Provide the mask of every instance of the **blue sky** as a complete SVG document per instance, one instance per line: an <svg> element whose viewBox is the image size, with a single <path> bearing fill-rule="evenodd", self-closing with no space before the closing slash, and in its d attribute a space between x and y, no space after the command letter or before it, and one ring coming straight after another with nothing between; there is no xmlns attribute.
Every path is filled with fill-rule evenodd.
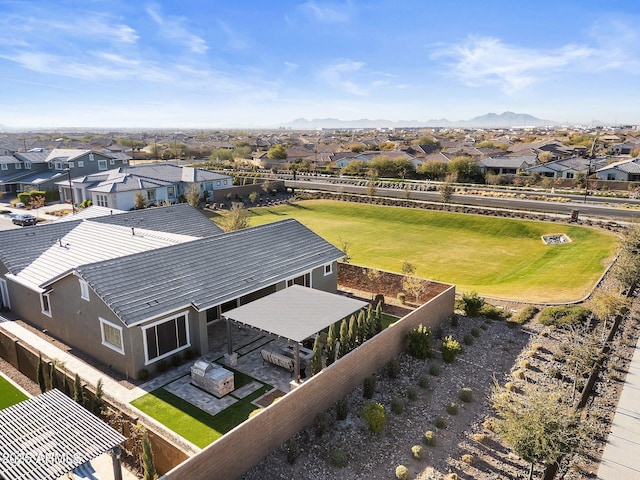
<svg viewBox="0 0 640 480"><path fill-rule="evenodd" d="M200 128L276 126L299 117L312 118L419 120L438 118L461 120L492 112L514 111L560 122L640 123L640 7L637 1L547 0L533 1L450 1L413 0L289 1L197 0L163 1L126 0L40 1L0 0L0 124L11 128L76 126L81 127Z"/></svg>

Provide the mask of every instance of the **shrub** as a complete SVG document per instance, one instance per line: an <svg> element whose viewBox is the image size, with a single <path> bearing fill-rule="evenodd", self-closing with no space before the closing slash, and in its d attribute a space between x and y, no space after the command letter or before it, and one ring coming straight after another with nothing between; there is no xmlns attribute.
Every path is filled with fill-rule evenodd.
<svg viewBox="0 0 640 480"><path fill-rule="evenodd" d="M434 364L430 366L429 371L430 375L435 376L439 376L440 372L440 368L438 365Z"/></svg>
<svg viewBox="0 0 640 480"><path fill-rule="evenodd" d="M407 467L403 465L400 465L396 467L395 472L396 479L401 480L408 480L409 476L409 473Z"/></svg>
<svg viewBox="0 0 640 480"><path fill-rule="evenodd" d="M434 432L432 431L428 431L424 433L423 439L424 443L428 446L435 446L436 442L436 437Z"/></svg>
<svg viewBox="0 0 640 480"><path fill-rule="evenodd" d="M468 293L463 294L461 299L462 303L461 307L467 316L477 316L485 302L483 298L478 295L477 292L472 291Z"/></svg>
<svg viewBox="0 0 640 480"><path fill-rule="evenodd" d="M536 343L538 342L534 343L533 343L530 348L530 351L535 352L542 350L543 346L541 343Z"/></svg>
<svg viewBox="0 0 640 480"><path fill-rule="evenodd" d="M471 403L473 398L472 393L472 389L470 388L462 388L459 392L458 397L461 401L465 403Z"/></svg>
<svg viewBox="0 0 640 480"><path fill-rule="evenodd" d="M432 338L441 339L443 338L444 333L443 329L441 325L439 325L433 329L432 334Z"/></svg>
<svg viewBox="0 0 640 480"><path fill-rule="evenodd" d="M446 421L444 417L440 416L438 416L435 420L435 424L436 428L441 429L447 428L446 427Z"/></svg>
<svg viewBox="0 0 640 480"><path fill-rule="evenodd" d="M526 370L531 368L531 364L530 361L526 360L521 360L518 364L520 368Z"/></svg>
<svg viewBox="0 0 640 480"><path fill-rule="evenodd" d="M410 331L407 336L408 338L408 345L407 350L410 355L416 358L421 359L430 358L432 354L431 347L431 329L420 324L418 327Z"/></svg>
<svg viewBox="0 0 640 480"><path fill-rule="evenodd" d="M387 363L385 367L385 372L388 377L394 379L398 377L400 368L397 359L394 358Z"/></svg>
<svg viewBox="0 0 640 480"><path fill-rule="evenodd" d="M539 315L538 320L542 325L553 325L557 326L566 325L577 325L585 322L589 318L591 311L585 307L574 305L568 306L553 306L545 308Z"/></svg>
<svg viewBox="0 0 640 480"><path fill-rule="evenodd" d="M163 359L158 362L156 368L159 373L162 373L167 371L169 367L169 365L167 361Z"/></svg>
<svg viewBox="0 0 640 480"><path fill-rule="evenodd" d="M386 418L384 406L376 402L365 404L364 409L364 417L368 427L371 432L376 433L380 433L384 428L386 424Z"/></svg>
<svg viewBox="0 0 640 480"><path fill-rule="evenodd" d="M429 388L429 381L428 377L423 375L424 376L421 376L418 382L418 386L422 389L426 389L425 390Z"/></svg>
<svg viewBox="0 0 640 480"><path fill-rule="evenodd" d="M363 397L367 399L371 399L373 396L375 392L376 388L376 381L375 377L371 376L366 378L365 378L363 382Z"/></svg>
<svg viewBox="0 0 640 480"><path fill-rule="evenodd" d="M397 294L397 298L403 305L406 304L406 296L404 292L400 292Z"/></svg>
<svg viewBox="0 0 640 480"><path fill-rule="evenodd" d="M455 328L458 327L459 323L459 319L458 315L454 314L451 316L450 323L451 321L451 326Z"/></svg>
<svg viewBox="0 0 640 480"><path fill-rule="evenodd" d="M348 399L349 398L345 397L341 399L336 403L336 416L337 420L343 421L347 418L349 411L349 406Z"/></svg>
<svg viewBox="0 0 640 480"><path fill-rule="evenodd" d="M462 349L459 343L453 337L449 335L443 341L441 345L441 351L443 360L448 363L452 363L455 361L457 354L461 353Z"/></svg>
<svg viewBox="0 0 640 480"><path fill-rule="evenodd" d="M466 464L469 465L473 465L474 459L473 455L469 454L465 454L461 456L461 461Z"/></svg>
<svg viewBox="0 0 640 480"><path fill-rule="evenodd" d="M418 394L415 388L409 388L407 391L407 398L412 401L414 401L418 399Z"/></svg>
<svg viewBox="0 0 640 480"><path fill-rule="evenodd" d="M338 468L343 468L347 466L348 462L348 456L347 452L342 449L337 448L332 450L329 457L329 462L333 467Z"/></svg>
<svg viewBox="0 0 640 480"><path fill-rule="evenodd" d="M506 390L510 392L516 392L517 390L517 389L516 385L512 382L506 382L504 387L505 387Z"/></svg>
<svg viewBox="0 0 640 480"><path fill-rule="evenodd" d="M520 380L524 380L526 377L524 370L518 369L512 373L512 376L516 379Z"/></svg>
<svg viewBox="0 0 640 480"><path fill-rule="evenodd" d="M494 430L494 424L493 419L489 418L488 418L483 421L483 427L487 430L493 432Z"/></svg>
<svg viewBox="0 0 640 480"><path fill-rule="evenodd" d="M399 397L394 397L391 401L391 411L395 414L399 415L405 412L405 403L403 399Z"/></svg>
<svg viewBox="0 0 640 480"><path fill-rule="evenodd" d="M145 381L149 379L150 373L148 369L144 368L138 372L138 379L142 381Z"/></svg>
<svg viewBox="0 0 640 480"><path fill-rule="evenodd" d="M298 458L300 453L300 445L296 440L292 438L285 443L283 448L287 458L287 462L293 465Z"/></svg>
<svg viewBox="0 0 640 480"><path fill-rule="evenodd" d="M563 375L560 369L554 367L548 370L548 373L551 378L554 378L560 380L563 378Z"/></svg>
<svg viewBox="0 0 640 480"><path fill-rule="evenodd" d="M533 305L528 305L522 309L518 314L512 317L509 321L518 324L523 324L531 320L540 311L539 308Z"/></svg>
<svg viewBox="0 0 640 480"><path fill-rule="evenodd" d="M485 443L487 439L487 435L483 433L476 433L472 435L473 440L479 443L483 444Z"/></svg>
<svg viewBox="0 0 640 480"><path fill-rule="evenodd" d="M413 458L418 459L422 459L424 454L424 450L422 446L420 445L412 445L411 450Z"/></svg>
<svg viewBox="0 0 640 480"><path fill-rule="evenodd" d="M471 335L472 335L477 338L478 337L480 336L480 330L479 332L478 328L472 328L471 333L470 331Z"/></svg>
<svg viewBox="0 0 640 480"><path fill-rule="evenodd" d="M448 473L444 478L444 480L458 480L459 478L459 476L455 473Z"/></svg>
<svg viewBox="0 0 640 480"><path fill-rule="evenodd" d="M458 411L458 406L456 403L452 402L447 405L446 410L450 415L457 415Z"/></svg>
<svg viewBox="0 0 640 480"><path fill-rule="evenodd" d="M472 345L474 342L474 337L470 334L465 334L463 338L463 343L468 346Z"/></svg>
<svg viewBox="0 0 640 480"><path fill-rule="evenodd" d="M486 318L492 320L497 320L499 321L504 320L510 317L511 313L503 309L497 307L493 305L487 303L482 306L480 310L480 314Z"/></svg>
<svg viewBox="0 0 640 480"><path fill-rule="evenodd" d="M315 417L314 422L314 427L316 436L321 437L329 428L331 423L331 419L330 415L326 412L322 412Z"/></svg>

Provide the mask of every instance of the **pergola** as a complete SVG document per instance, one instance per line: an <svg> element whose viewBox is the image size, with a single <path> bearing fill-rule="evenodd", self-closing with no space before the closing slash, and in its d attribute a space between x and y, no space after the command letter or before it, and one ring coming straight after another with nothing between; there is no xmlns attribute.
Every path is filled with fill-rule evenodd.
<svg viewBox="0 0 640 480"><path fill-rule="evenodd" d="M298 383L300 379L300 343L337 321L367 306L367 302L353 299L348 297L298 285L294 285L239 307L226 312L223 316L227 321L228 345L228 354L232 356L233 352L230 325L230 320L285 338L294 342L295 379Z"/></svg>
<svg viewBox="0 0 640 480"><path fill-rule="evenodd" d="M13 480L56 480L80 466L107 452L112 454L115 480L122 480L120 460L120 444L126 440L123 436L80 405L58 390L54 389L4 409L0 410L0 479Z"/></svg>

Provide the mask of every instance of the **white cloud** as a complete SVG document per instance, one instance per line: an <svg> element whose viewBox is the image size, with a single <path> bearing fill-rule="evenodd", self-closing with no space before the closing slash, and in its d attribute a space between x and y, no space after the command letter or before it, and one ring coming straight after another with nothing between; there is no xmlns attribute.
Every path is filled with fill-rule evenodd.
<svg viewBox="0 0 640 480"><path fill-rule="evenodd" d="M303 14L316 20L325 23L346 23L350 21L352 17L352 8L351 3L331 5L326 4L320 5L312 0L303 4L299 7Z"/></svg>
<svg viewBox="0 0 640 480"><path fill-rule="evenodd" d="M552 73L563 70L580 68L583 63L587 62L598 53L595 49L579 45L568 45L548 51L507 45L498 39L489 37L471 37L461 44L447 45L439 47L431 57L438 59L442 58L447 59L450 73L464 83L470 86L498 85L505 93L512 93L538 82L546 80Z"/></svg>
<svg viewBox="0 0 640 480"><path fill-rule="evenodd" d="M328 84L341 89L348 93L361 96L367 95L367 89L363 86L359 85L354 81L353 76L359 72L365 65L365 62L344 61L327 67L320 74L321 78L325 80Z"/></svg>
<svg viewBox="0 0 640 480"><path fill-rule="evenodd" d="M190 32L188 28L184 26L185 20L183 17L171 16L163 17L159 11L159 7L154 5L146 8L147 13L150 17L160 28L159 32L164 38L181 43L194 53L202 54L206 53L209 48L206 41L200 37Z"/></svg>

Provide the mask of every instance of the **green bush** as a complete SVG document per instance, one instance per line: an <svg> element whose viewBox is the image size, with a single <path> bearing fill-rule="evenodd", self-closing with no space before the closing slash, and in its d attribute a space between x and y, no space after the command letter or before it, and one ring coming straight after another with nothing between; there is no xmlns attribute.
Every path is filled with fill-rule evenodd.
<svg viewBox="0 0 640 480"><path fill-rule="evenodd" d="M469 403L472 402L473 397L471 388L462 388L459 392L458 397L461 401L465 403Z"/></svg>
<svg viewBox="0 0 640 480"><path fill-rule="evenodd" d="M512 317L509 321L518 324L523 324L531 320L540 311L539 308L533 305L528 305L521 310L518 314Z"/></svg>
<svg viewBox="0 0 640 480"><path fill-rule="evenodd" d="M467 316L478 316L484 304L484 299L478 295L475 291L463 294L461 299L462 303L461 307Z"/></svg>
<svg viewBox="0 0 640 480"><path fill-rule="evenodd" d="M371 376L366 378L365 378L363 382L363 397L367 399L371 399L373 396L375 392L376 388L376 381L375 377Z"/></svg>
<svg viewBox="0 0 640 480"><path fill-rule="evenodd" d="M31 196L29 192L19 192L17 196L19 201L26 205L28 205L29 202L31 198Z"/></svg>
<svg viewBox="0 0 640 480"><path fill-rule="evenodd" d="M409 472L406 466L402 465L400 465L396 467L395 471L395 475L397 480L408 480L409 478Z"/></svg>
<svg viewBox="0 0 640 480"><path fill-rule="evenodd" d="M476 338L480 336L480 330L479 332L478 328L472 328L470 332L472 336L476 337Z"/></svg>
<svg viewBox="0 0 640 480"><path fill-rule="evenodd" d="M436 437L434 432L432 431L428 431L424 433L423 439L424 443L428 446L435 446L436 442ZM437 417L440 418L442 417Z"/></svg>
<svg viewBox="0 0 640 480"><path fill-rule="evenodd" d="M386 418L384 406L376 402L375 402L365 404L363 414L368 427L371 432L376 433L380 433L384 428L386 424Z"/></svg>
<svg viewBox="0 0 640 480"><path fill-rule="evenodd" d="M469 334L465 334L463 338L463 343L468 346L472 345L474 343L474 339L473 335Z"/></svg>
<svg viewBox="0 0 640 480"><path fill-rule="evenodd" d="M336 416L337 420L342 421L346 419L348 415L349 411L349 406L348 399L349 398L345 397L341 399L336 403Z"/></svg>
<svg viewBox="0 0 640 480"><path fill-rule="evenodd" d="M454 314L453 314L450 319L451 326L455 328L459 326L459 319L458 315Z"/></svg>
<svg viewBox="0 0 640 480"><path fill-rule="evenodd" d="M322 412L315 417L314 422L314 427L316 436L320 437L328 430L331 424L331 419L330 415L326 412Z"/></svg>
<svg viewBox="0 0 640 480"><path fill-rule="evenodd" d="M458 411L458 406L456 403L452 402L447 405L446 410L450 415L457 415Z"/></svg>
<svg viewBox="0 0 640 480"><path fill-rule="evenodd" d="M387 363L385 367L385 372L388 377L394 379L398 377L400 369L398 361L394 358Z"/></svg>
<svg viewBox="0 0 640 480"><path fill-rule="evenodd" d="M424 455L424 450L422 446L420 445L412 445L411 450L413 458L418 459L422 459Z"/></svg>
<svg viewBox="0 0 640 480"><path fill-rule="evenodd" d="M538 320L542 325L553 325L557 326L566 325L577 325L585 322L589 318L591 311L585 307L574 305L568 306L553 306L545 308L539 315Z"/></svg>
<svg viewBox="0 0 640 480"><path fill-rule="evenodd" d="M416 358L421 359L430 358L432 354L431 347L431 329L422 325L420 325L409 332L407 336L408 338L408 343L407 350L410 355Z"/></svg>
<svg viewBox="0 0 640 480"><path fill-rule="evenodd" d="M287 462L293 465L298 458L300 453L300 445L296 440L292 438L287 441L284 445L283 448L287 458Z"/></svg>
<svg viewBox="0 0 640 480"><path fill-rule="evenodd" d="M406 294L402 292L400 292L397 294L397 298L403 305L406 304Z"/></svg>
<svg viewBox="0 0 640 480"><path fill-rule="evenodd" d="M332 450L329 457L329 462L333 467L338 468L343 468L347 466L348 462L348 456L347 452L342 449L337 448Z"/></svg>
<svg viewBox="0 0 640 480"><path fill-rule="evenodd" d="M415 388L409 388L407 391L407 396L409 400L414 401L418 399L418 394Z"/></svg>
<svg viewBox="0 0 640 480"><path fill-rule="evenodd" d="M441 345L441 352L443 360L448 363L452 363L455 361L456 357L463 350L459 343L453 337L449 335L443 341Z"/></svg>
<svg viewBox="0 0 640 480"><path fill-rule="evenodd" d="M447 428L446 427L446 421L444 417L440 416L438 416L435 420L435 424L436 428L441 429Z"/></svg>
<svg viewBox="0 0 640 480"><path fill-rule="evenodd" d="M405 412L405 400L399 397L394 397L391 401L391 410L394 414L399 415Z"/></svg>
<svg viewBox="0 0 640 480"><path fill-rule="evenodd" d="M511 313L506 310L487 303L485 303L481 308L479 313L484 317L491 320L496 320L501 321L506 319L510 317Z"/></svg>
<svg viewBox="0 0 640 480"><path fill-rule="evenodd" d="M418 386L423 389L425 389L425 390L429 388L429 381L428 377L423 375L424 376L421 376L418 382Z"/></svg>
<svg viewBox="0 0 640 480"><path fill-rule="evenodd" d="M440 374L440 368L438 365L434 364L430 366L429 371L430 375L435 376L439 376Z"/></svg>

